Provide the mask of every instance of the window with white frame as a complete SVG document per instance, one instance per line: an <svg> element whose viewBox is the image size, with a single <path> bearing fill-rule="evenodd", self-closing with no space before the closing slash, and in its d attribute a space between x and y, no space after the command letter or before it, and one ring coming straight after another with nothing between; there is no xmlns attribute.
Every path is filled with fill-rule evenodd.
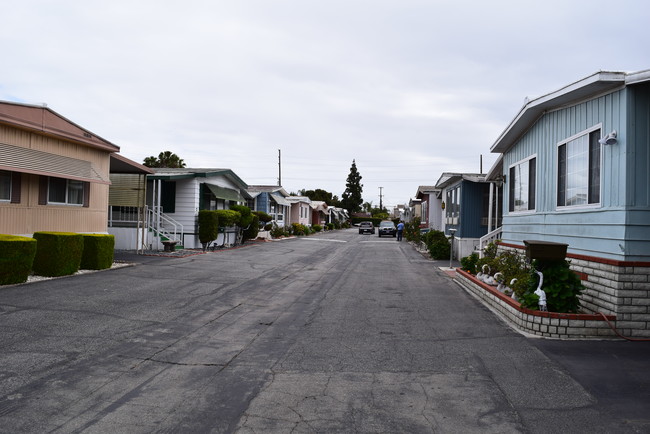
<svg viewBox="0 0 650 434"><path fill-rule="evenodd" d="M421 204L422 212L422 216L421 223L428 222L428 203L427 201L423 201Z"/></svg>
<svg viewBox="0 0 650 434"><path fill-rule="evenodd" d="M11 201L12 181L12 176L11 172L5 171L0 171L0 201Z"/></svg>
<svg viewBox="0 0 650 434"><path fill-rule="evenodd" d="M454 225L459 224L460 204L460 185L455 187L447 190L446 195L446 206L445 208L446 224L450 224Z"/></svg>
<svg viewBox="0 0 650 434"><path fill-rule="evenodd" d="M82 181L65 179L62 178L50 177L48 184L48 203L74 205L83 205L83 196L84 184Z"/></svg>
<svg viewBox="0 0 650 434"><path fill-rule="evenodd" d="M536 201L536 156L521 161L510 167L508 180L509 188L509 212L517 212L534 210Z"/></svg>
<svg viewBox="0 0 650 434"><path fill-rule="evenodd" d="M600 127L577 135L558 145L557 206L561 207L582 206L600 203L601 146L598 141L600 137Z"/></svg>

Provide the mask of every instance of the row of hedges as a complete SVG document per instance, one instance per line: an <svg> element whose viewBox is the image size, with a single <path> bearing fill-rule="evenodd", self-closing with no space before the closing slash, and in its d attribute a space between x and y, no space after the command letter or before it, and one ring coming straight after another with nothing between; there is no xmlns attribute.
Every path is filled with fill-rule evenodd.
<svg viewBox="0 0 650 434"><path fill-rule="evenodd" d="M257 238L260 226L260 222L264 224L271 221L272 217L266 213L258 211L251 211L251 209L242 205L234 205L228 210L200 210L198 216L199 236L199 240L205 250L209 244L217 239L221 228L231 227L235 226L239 227L243 234L242 242L248 240Z"/></svg>
<svg viewBox="0 0 650 434"><path fill-rule="evenodd" d="M297 223L294 223L289 226L281 227L275 224L269 229L270 233L273 238L278 238L290 236L302 236L309 235L323 231L347 228L351 225L347 222L338 222L329 223L324 226L317 224L310 226Z"/></svg>
<svg viewBox="0 0 650 434"><path fill-rule="evenodd" d="M87 269L96 270L109 268L113 265L114 243L114 236L103 234L82 234L63 232L35 232L33 238L8 235L0 235L0 250L3 254L0 258L0 285L22 283L26 281L31 272L37 275L49 277L55 277L73 274L80 269Z"/></svg>

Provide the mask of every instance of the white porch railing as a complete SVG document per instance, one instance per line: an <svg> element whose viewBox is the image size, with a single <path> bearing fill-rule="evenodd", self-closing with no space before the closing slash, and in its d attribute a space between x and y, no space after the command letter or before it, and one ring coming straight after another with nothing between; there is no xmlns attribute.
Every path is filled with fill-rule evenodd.
<svg viewBox="0 0 650 434"><path fill-rule="evenodd" d="M485 235L479 239L479 244L478 249L479 255L482 259L484 249L489 243L501 239L502 233L502 226Z"/></svg>
<svg viewBox="0 0 650 434"><path fill-rule="evenodd" d="M161 206L156 206L154 207L147 207L146 214L146 226L148 230L152 232L156 239L156 247L159 248L162 241L169 241L182 242L183 238L183 226L178 222L163 213Z"/></svg>

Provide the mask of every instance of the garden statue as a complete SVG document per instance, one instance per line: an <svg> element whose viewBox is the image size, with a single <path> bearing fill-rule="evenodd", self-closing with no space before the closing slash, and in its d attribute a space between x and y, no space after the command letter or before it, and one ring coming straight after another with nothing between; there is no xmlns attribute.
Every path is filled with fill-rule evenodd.
<svg viewBox="0 0 650 434"><path fill-rule="evenodd" d="M513 278L510 282L510 287L506 287L506 294L511 295L511 298L515 301L519 301L517 296L513 289L512 289L517 281L517 278Z"/></svg>
<svg viewBox="0 0 650 434"><path fill-rule="evenodd" d="M503 274L504 273L499 272L495 273L494 278L498 285L497 286L497 290L500 292L504 293L507 288L505 284L505 278Z"/></svg>
<svg viewBox="0 0 650 434"><path fill-rule="evenodd" d="M539 271L535 270L535 271L539 276L540 278L537 290L534 292L539 298L538 304L540 312L541 311L547 311L547 308L546 295L545 291L540 288L542 288L543 280L543 273Z"/></svg>

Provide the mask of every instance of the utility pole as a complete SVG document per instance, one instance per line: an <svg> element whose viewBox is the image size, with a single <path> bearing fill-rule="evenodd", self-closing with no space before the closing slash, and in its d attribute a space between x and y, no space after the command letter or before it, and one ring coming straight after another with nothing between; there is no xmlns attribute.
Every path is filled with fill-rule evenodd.
<svg viewBox="0 0 650 434"><path fill-rule="evenodd" d="M281 178L281 151L282 150L278 149L278 186L282 187Z"/></svg>
<svg viewBox="0 0 650 434"><path fill-rule="evenodd" d="M380 197L380 202L379 207L381 212L383 212L383 204L382 200L383 196L382 191L383 193L383 187L380 186L379 188L380 190L379 199Z"/></svg>

